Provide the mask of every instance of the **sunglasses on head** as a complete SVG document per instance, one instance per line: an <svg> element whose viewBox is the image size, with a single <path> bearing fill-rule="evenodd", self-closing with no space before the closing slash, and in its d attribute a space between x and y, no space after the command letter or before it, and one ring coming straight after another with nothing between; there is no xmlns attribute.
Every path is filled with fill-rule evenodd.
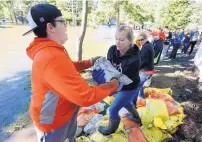
<svg viewBox="0 0 202 142"><path fill-rule="evenodd" d="M145 39L140 39L137 41L143 41Z"/></svg>

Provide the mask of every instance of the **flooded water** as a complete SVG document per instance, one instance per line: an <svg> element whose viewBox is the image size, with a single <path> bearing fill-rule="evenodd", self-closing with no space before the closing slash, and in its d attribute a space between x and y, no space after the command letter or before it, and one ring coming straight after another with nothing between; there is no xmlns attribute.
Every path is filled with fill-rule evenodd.
<svg viewBox="0 0 202 142"><path fill-rule="evenodd" d="M0 31L0 142L7 137L4 134L4 129L11 124L15 122L18 117L23 113L27 111L28 107L27 107L29 103L31 94L30 90L26 89L29 84L29 77L26 75L30 73L32 61L28 57L26 54L26 48L33 39L33 34L28 35L26 36L22 36L23 33L29 30L29 26L14 26L11 28L1 28ZM93 30L93 40L101 42L106 42L114 40L115 27L99 26L99 28Z"/></svg>

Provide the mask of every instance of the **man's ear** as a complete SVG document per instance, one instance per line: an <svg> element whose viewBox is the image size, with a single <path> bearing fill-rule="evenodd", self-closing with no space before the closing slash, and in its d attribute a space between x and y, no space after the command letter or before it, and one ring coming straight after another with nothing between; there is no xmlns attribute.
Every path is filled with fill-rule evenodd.
<svg viewBox="0 0 202 142"><path fill-rule="evenodd" d="M47 32L52 32L50 33L55 32L55 28L54 27L51 23L47 23L47 27L46 25L47 29Z"/></svg>

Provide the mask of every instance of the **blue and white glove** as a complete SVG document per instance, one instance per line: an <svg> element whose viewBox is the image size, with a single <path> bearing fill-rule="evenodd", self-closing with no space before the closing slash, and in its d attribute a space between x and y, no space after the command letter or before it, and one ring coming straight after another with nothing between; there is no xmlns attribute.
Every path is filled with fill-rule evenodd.
<svg viewBox="0 0 202 142"><path fill-rule="evenodd" d="M95 81L99 84L102 84L106 82L105 77L105 73L103 69L100 69L96 70L96 69L92 71L92 76Z"/></svg>

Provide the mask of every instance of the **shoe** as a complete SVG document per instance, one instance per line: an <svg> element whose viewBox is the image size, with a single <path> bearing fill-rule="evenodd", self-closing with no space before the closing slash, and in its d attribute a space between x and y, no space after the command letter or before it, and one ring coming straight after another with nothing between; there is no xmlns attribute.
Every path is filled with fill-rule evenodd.
<svg viewBox="0 0 202 142"><path fill-rule="evenodd" d="M101 134L105 135L109 135L113 133L118 129L120 122L120 120L118 121L111 120L109 119L108 127L100 126L99 125L98 130Z"/></svg>
<svg viewBox="0 0 202 142"><path fill-rule="evenodd" d="M138 123L140 127L141 125L142 127L142 124L141 119L136 109L132 109L134 110L129 110L131 111L127 110L132 114L127 116L128 118L129 119L133 121Z"/></svg>

